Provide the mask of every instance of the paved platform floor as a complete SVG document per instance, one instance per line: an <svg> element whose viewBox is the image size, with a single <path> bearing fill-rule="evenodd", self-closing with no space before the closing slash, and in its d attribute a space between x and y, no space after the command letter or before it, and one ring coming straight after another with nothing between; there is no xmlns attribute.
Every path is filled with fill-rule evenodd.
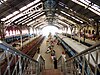
<svg viewBox="0 0 100 75"><path fill-rule="evenodd" d="M45 53L47 49L46 41L47 39L46 37L41 45L40 49L40 53L43 57L45 60L45 68L48 69L53 69L54 67L53 66L53 62L51 58L51 54L50 53L46 54L48 53ZM54 51L55 49L57 59L61 56L62 52L63 51L65 50L61 47L63 46L58 45L54 45Z"/></svg>
<svg viewBox="0 0 100 75"><path fill-rule="evenodd" d="M46 71L45 69L41 75L63 75L63 73L57 69L46 69Z"/></svg>

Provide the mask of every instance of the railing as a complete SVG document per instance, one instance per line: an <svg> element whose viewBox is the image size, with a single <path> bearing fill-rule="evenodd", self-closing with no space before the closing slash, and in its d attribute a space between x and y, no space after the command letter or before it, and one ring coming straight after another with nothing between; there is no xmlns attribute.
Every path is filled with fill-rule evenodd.
<svg viewBox="0 0 100 75"><path fill-rule="evenodd" d="M71 65L66 66L66 60L65 56L61 55L59 59L58 58L58 63L57 64L58 68L62 73L63 71L63 75L71 75L70 71L69 70L71 69L66 70L66 68L67 68Z"/></svg>
<svg viewBox="0 0 100 75"><path fill-rule="evenodd" d="M20 51L19 51L5 43L5 42L0 41L0 75L34 75L32 74L37 75L39 75L41 70L45 68L41 67L40 69L40 64L44 65L44 61L42 57L40 56L38 61L37 61L33 59L27 55L23 53Z"/></svg>
<svg viewBox="0 0 100 75"><path fill-rule="evenodd" d="M38 69L39 67L38 73L41 73L45 68L45 61L41 55L39 53L37 60L39 63Z"/></svg>
<svg viewBox="0 0 100 75"><path fill-rule="evenodd" d="M58 69L64 73L65 73L64 70L66 61L65 63L65 61L62 56L62 54L59 58L57 63Z"/></svg>
<svg viewBox="0 0 100 75"><path fill-rule="evenodd" d="M58 66L62 71L64 74L65 75L100 75L100 65L99 67L100 63L100 41L99 43L89 48L78 54L73 57L69 58L68 60L64 60L63 56L61 56L58 60Z"/></svg>

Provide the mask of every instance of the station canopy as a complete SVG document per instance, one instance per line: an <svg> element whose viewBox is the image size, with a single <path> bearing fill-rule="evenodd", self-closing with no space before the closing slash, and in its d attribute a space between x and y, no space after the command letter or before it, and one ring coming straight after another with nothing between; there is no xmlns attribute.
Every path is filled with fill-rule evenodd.
<svg viewBox="0 0 100 75"><path fill-rule="evenodd" d="M3 22L5 26L5 27L10 26L16 26L14 27L18 26L23 28L28 27L39 28L43 28L48 25L57 26L55 27L61 28L71 26L75 27L80 25L83 26L89 25L92 26L96 24L94 23L100 22L100 0L0 0L0 22Z"/></svg>

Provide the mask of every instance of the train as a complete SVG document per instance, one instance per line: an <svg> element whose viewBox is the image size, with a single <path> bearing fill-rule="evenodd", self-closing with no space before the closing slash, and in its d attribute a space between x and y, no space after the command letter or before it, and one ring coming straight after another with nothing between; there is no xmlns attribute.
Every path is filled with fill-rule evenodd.
<svg viewBox="0 0 100 75"><path fill-rule="evenodd" d="M22 35L12 35L14 36L7 37L3 40L9 44L16 41L20 40L21 36ZM33 34L23 34L22 37L22 39L30 37L32 37Z"/></svg>

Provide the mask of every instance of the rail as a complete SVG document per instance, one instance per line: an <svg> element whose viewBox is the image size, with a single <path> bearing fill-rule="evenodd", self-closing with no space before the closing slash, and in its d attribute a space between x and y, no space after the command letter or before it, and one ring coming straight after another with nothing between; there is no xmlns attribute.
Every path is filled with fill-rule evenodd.
<svg viewBox="0 0 100 75"><path fill-rule="evenodd" d="M67 66L66 66L66 62L65 61L66 61L65 58L61 55L58 60L57 65L59 70L62 72L63 72L63 75L71 75L67 73L68 71L66 71L66 68ZM66 73L67 73L67 74Z"/></svg>
<svg viewBox="0 0 100 75"><path fill-rule="evenodd" d="M42 54L39 54L37 60L39 63L38 70L39 68L38 73L40 74L45 68L45 61L41 55Z"/></svg>
<svg viewBox="0 0 100 75"><path fill-rule="evenodd" d="M87 49L78 54L77 54L74 56L66 60L63 60L65 59L61 56L58 60L58 66L61 70L62 72L63 70L64 75L68 75L69 72L69 75L100 75L100 57L99 59L100 55L100 41L99 43L94 45Z"/></svg>
<svg viewBox="0 0 100 75"><path fill-rule="evenodd" d="M44 60L41 58L41 55L39 59L41 59L41 62L35 60L27 55L16 49L11 46L10 46L6 43L2 41L0 41L0 51L2 51L2 53L0 55L0 75L29 75L27 74L31 75L35 74L33 75L39 75L40 73L39 74L40 71L38 70L43 69L43 67L39 68L41 67L38 65L42 64L43 65Z"/></svg>

